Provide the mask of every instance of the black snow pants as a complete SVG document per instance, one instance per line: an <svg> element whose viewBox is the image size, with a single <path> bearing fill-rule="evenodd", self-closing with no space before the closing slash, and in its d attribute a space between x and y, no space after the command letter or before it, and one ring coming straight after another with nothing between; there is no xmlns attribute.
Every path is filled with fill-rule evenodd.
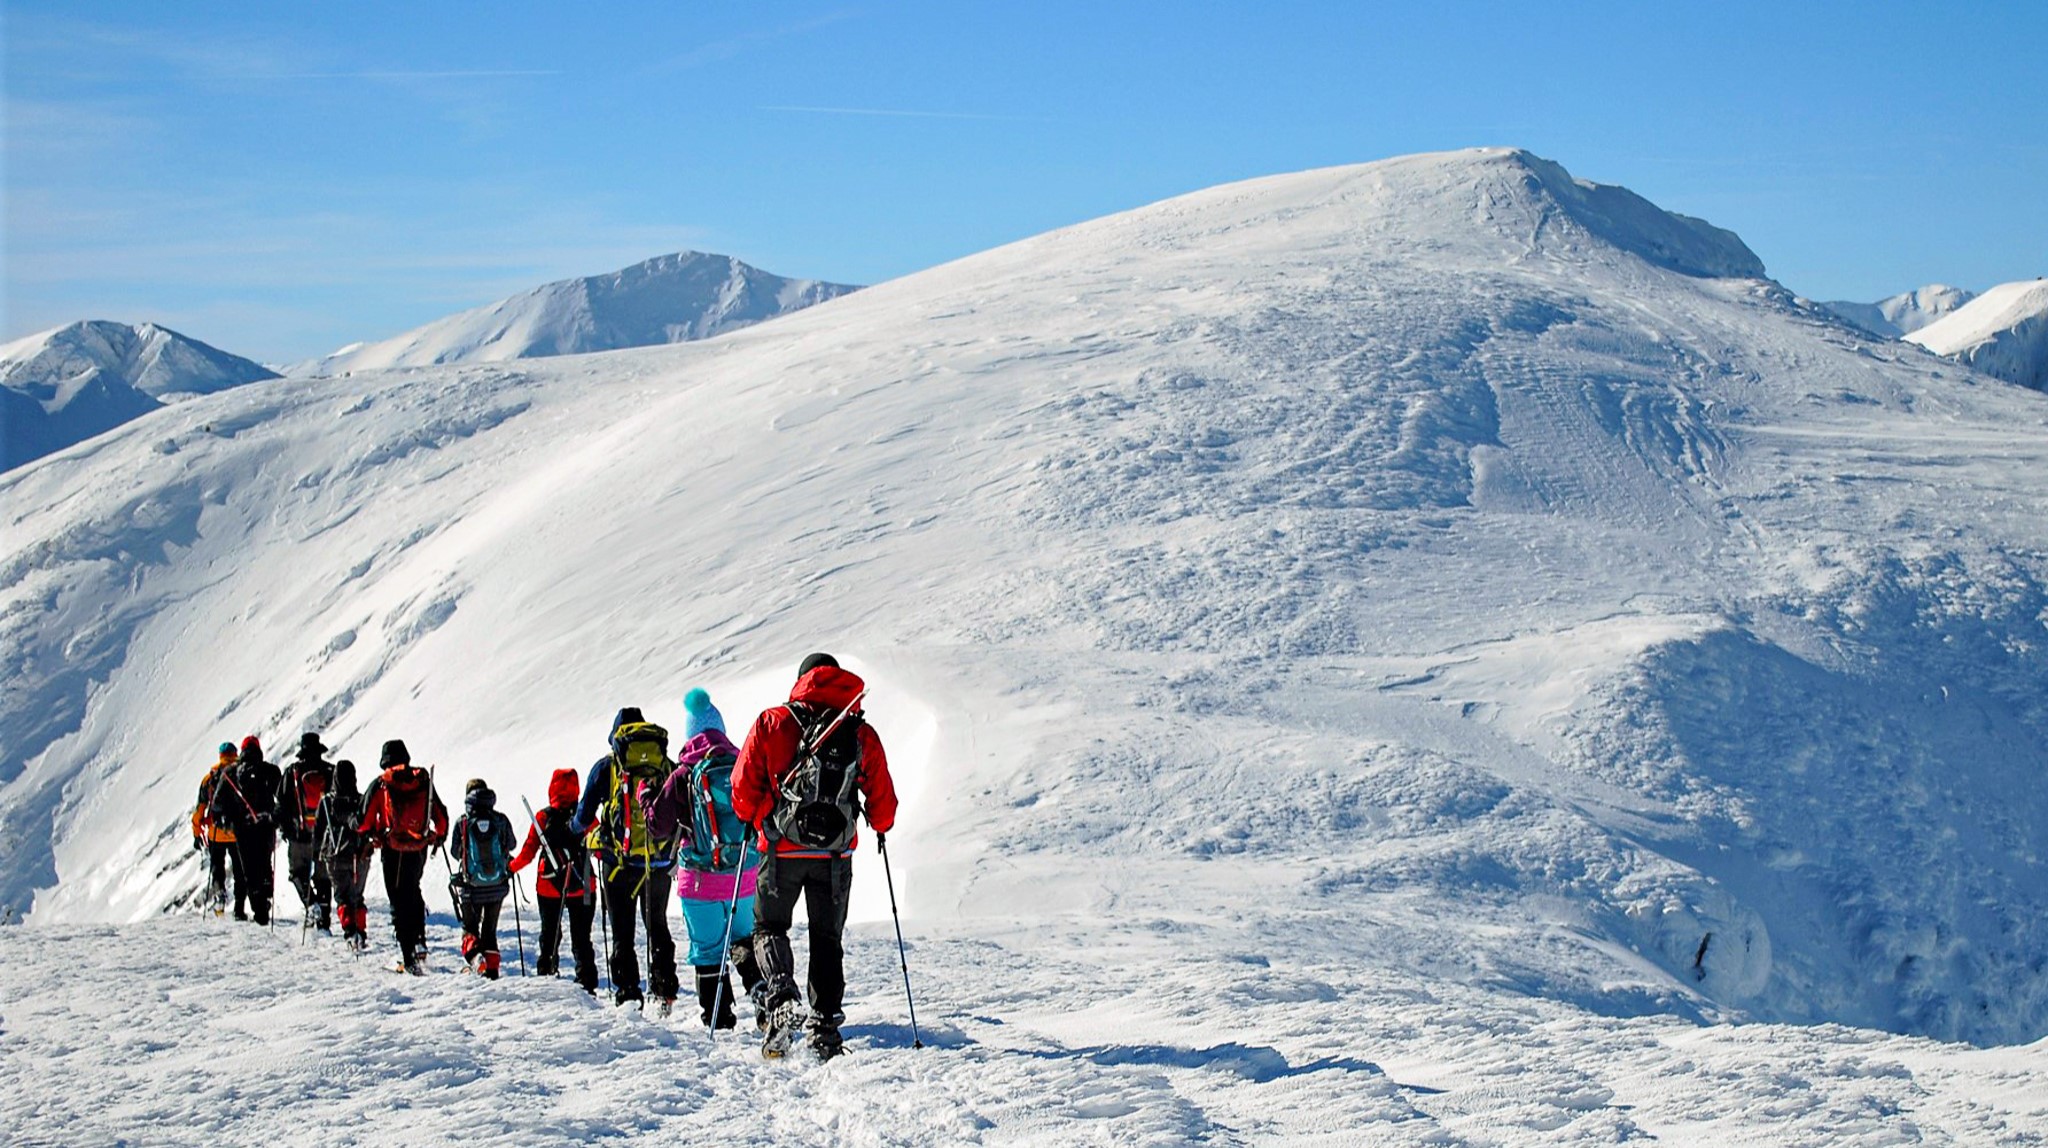
<svg viewBox="0 0 2048 1148"><path fill-rule="evenodd" d="M208 841L207 846L209 862L209 894L211 906L217 911L225 910L229 897L230 875L232 876L232 890L235 915L239 918L246 916L247 888L243 860L235 842L221 841Z"/></svg>
<svg viewBox="0 0 2048 1148"><path fill-rule="evenodd" d="M421 887L427 859L426 850L400 851L386 847L381 856L384 885L390 902L396 939L404 956L408 959L424 954L426 947L426 907Z"/></svg>
<svg viewBox="0 0 2048 1148"><path fill-rule="evenodd" d="M568 917L571 948L577 985L592 993L598 985L597 965L591 936L595 910L594 898L578 895L565 898L542 895L538 898L540 917L539 950L536 971L538 975L553 976L559 972L559 954L562 932L562 920L565 910Z"/></svg>
<svg viewBox="0 0 2048 1148"><path fill-rule="evenodd" d="M325 867L319 863L317 844L309 839L305 841L292 840L287 842L287 854L289 879L305 909L315 917L315 923L324 928L328 925L330 910L333 903L330 881Z"/></svg>
<svg viewBox="0 0 2048 1148"><path fill-rule="evenodd" d="M644 869L627 866L604 881L611 937L610 970L616 1003L641 999L639 965L635 942L637 917L646 927L649 949L648 992L660 999L674 999L679 990L675 945L667 917L671 873L666 869Z"/></svg>
<svg viewBox="0 0 2048 1148"><path fill-rule="evenodd" d="M237 839L233 846L240 860L239 868L243 886L246 890L255 923L268 924L270 920L274 883L275 830L237 827Z"/></svg>
<svg viewBox="0 0 2048 1148"><path fill-rule="evenodd" d="M836 1030L843 1020L844 977L842 936L851 892L851 857L817 858L782 857L771 853L759 871L755 904L754 944L768 1007L798 997L794 979L794 956L789 936L798 897L804 898L809 929L807 992L811 1008L811 1028Z"/></svg>

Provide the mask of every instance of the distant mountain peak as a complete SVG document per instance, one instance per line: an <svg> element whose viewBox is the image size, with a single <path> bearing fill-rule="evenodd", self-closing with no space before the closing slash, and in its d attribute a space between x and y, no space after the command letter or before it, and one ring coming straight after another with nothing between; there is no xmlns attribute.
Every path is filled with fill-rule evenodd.
<svg viewBox="0 0 2048 1148"><path fill-rule="evenodd" d="M1844 301L1826 301L1822 306L1867 332L1885 338L1902 338L1933 323L1969 303L1976 296L1967 289L1936 283L1888 297L1875 303Z"/></svg>
<svg viewBox="0 0 2048 1148"><path fill-rule="evenodd" d="M2048 277L2012 282L1993 287L1940 319L1906 336L1908 340L2004 380L2037 390L2048 390Z"/></svg>
<svg viewBox="0 0 2048 1148"><path fill-rule="evenodd" d="M779 277L722 254L680 251L651 258L611 272L549 283L381 341L351 344L323 358L289 368L288 374L324 376L356 370L533 358L690 341L761 322L853 291L853 286Z"/></svg>
<svg viewBox="0 0 2048 1148"><path fill-rule="evenodd" d="M0 345L0 401L5 407L4 441L0 441L0 469L11 468L96 435L146 413L175 396L208 393L279 376L277 372L151 322L131 324L105 320L83 320Z"/></svg>

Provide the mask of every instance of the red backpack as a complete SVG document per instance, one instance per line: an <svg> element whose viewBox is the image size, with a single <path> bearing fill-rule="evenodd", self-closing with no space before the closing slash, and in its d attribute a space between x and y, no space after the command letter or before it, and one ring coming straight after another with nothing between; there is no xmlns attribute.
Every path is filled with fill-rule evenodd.
<svg viewBox="0 0 2048 1148"><path fill-rule="evenodd" d="M395 766L382 775L380 788L381 818L386 846L402 852L415 852L425 849L432 840L432 790L427 772L408 766Z"/></svg>

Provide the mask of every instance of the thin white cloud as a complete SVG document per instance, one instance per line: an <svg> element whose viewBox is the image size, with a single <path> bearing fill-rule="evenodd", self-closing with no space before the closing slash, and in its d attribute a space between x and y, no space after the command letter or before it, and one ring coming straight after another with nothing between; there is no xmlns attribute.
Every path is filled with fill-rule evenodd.
<svg viewBox="0 0 2048 1148"><path fill-rule="evenodd" d="M393 80L454 79L555 76L564 74L561 70L543 69L472 69L468 70L414 70L306 72L263 74L252 73L231 78L253 80Z"/></svg>
<svg viewBox="0 0 2048 1148"><path fill-rule="evenodd" d="M762 105L757 109L762 111L805 114L987 121L1014 122L1043 122L1034 117L923 110L796 105Z"/></svg>

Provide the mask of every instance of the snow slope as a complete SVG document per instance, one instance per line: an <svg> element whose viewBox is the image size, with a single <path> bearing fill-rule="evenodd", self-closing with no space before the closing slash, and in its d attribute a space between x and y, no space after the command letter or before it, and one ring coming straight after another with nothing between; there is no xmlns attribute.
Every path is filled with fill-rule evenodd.
<svg viewBox="0 0 2048 1148"><path fill-rule="evenodd" d="M1980 1057L1879 1031L1999 1045L2048 1033L2044 655L2043 399L1858 336L1774 284L1737 238L1514 150L1419 156L1233 184L1027 240L701 344L306 381L187 403L0 480L15 555L1 567L0 900L34 909L11 954L48 942L112 978L135 945L208 950L156 914L197 888L182 815L216 741L255 730L277 745L310 727L361 763L398 735L454 789L471 774L538 800L551 768L590 761L618 704L676 721L685 688L702 684L741 722L822 647L863 673L908 792L891 850L907 928L949 1054L910 1060L878 931L866 931L852 1021L875 1054L790 1085L830 1134L931 1118L953 1139L1302 1140L1389 1142L1610 1142L1641 1130L1703 1144L2048 1135L2041 1045ZM482 1090L491 1056L603 1061L645 1050L684 1092L626 1130L644 1136L733 1110L759 1066L721 1065L597 1011L551 1052L474 1034L409 1065ZM468 988L355 984L439 1032ZM206 990L207 1013L263 1027L272 986ZM855 917L885 916L873 855L862 855ZM342 1025L389 1042L394 1019L304 1021L307 1042ZM66 1005L18 1047L46 1051ZM280 1063L261 1077L289 1094L301 1077ZM1734 1019L1816 1027L1694 1027Z"/></svg>
<svg viewBox="0 0 2048 1148"><path fill-rule="evenodd" d="M778 277L726 256L683 251L651 259L612 273L551 283L498 302L453 315L386 340L351 345L325 357L288 368L288 375L338 375L357 370L472 362L494 362L698 340L807 307L855 290L852 286Z"/></svg>
<svg viewBox="0 0 2048 1148"><path fill-rule="evenodd" d="M1954 358L1988 374L2036 390L2048 390L2048 278L2004 284L1991 289L1945 319L1913 333L1908 338L1935 353Z"/></svg>
<svg viewBox="0 0 2048 1148"><path fill-rule="evenodd" d="M154 324L124 324L107 321L83 321L0 345L0 469L10 468L84 440L156 408L162 402L277 377L276 372Z"/></svg>
<svg viewBox="0 0 2048 1148"><path fill-rule="evenodd" d="M1832 301L1821 305L1871 333L1888 338L1901 338L1944 318L1976 297L1971 291L1942 284L1933 284L1871 303Z"/></svg>

